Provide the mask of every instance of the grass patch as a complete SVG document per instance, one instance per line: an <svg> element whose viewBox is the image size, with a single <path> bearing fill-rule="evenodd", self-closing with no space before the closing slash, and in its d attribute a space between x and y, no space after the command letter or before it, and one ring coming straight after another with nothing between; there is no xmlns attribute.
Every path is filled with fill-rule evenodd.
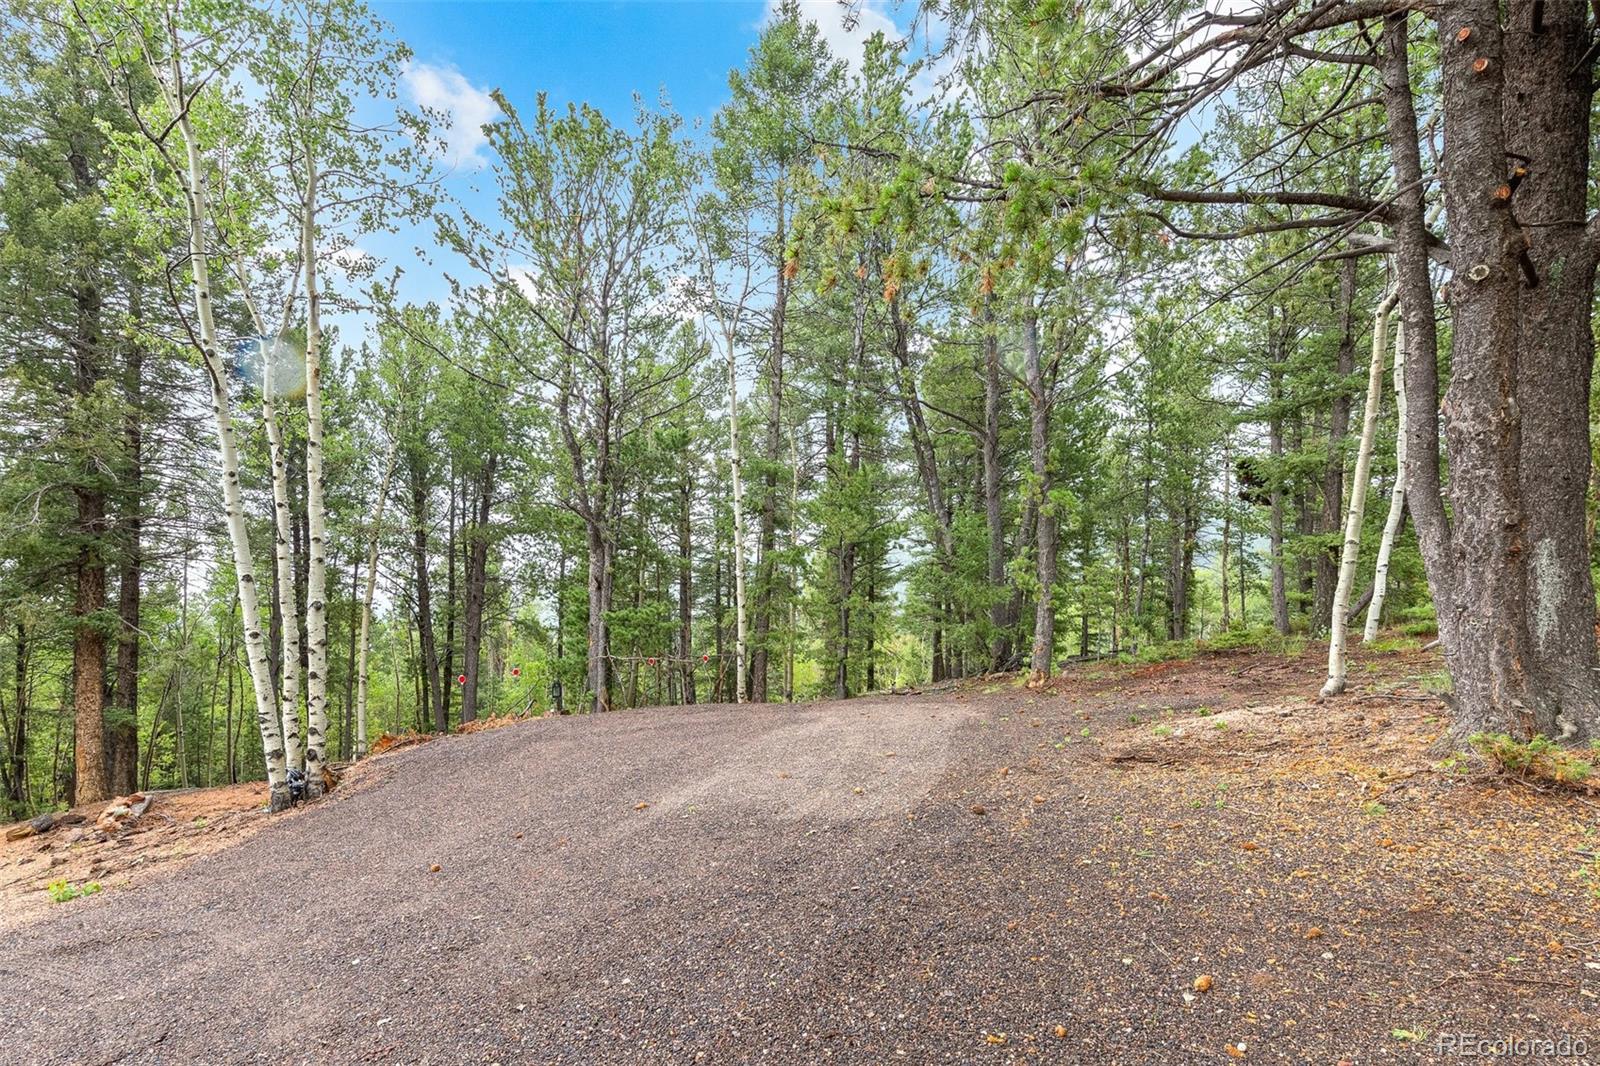
<svg viewBox="0 0 1600 1066"><path fill-rule="evenodd" d="M1525 742L1502 733L1479 733L1469 737L1469 744L1506 773L1569 787L1583 786L1594 772L1593 760L1600 752L1600 740L1587 749L1565 748L1541 734Z"/></svg>
<svg viewBox="0 0 1600 1066"><path fill-rule="evenodd" d="M1420 648L1421 642L1412 636L1396 635L1395 636L1381 637L1362 644L1363 649L1377 653L1383 653L1413 651Z"/></svg>
<svg viewBox="0 0 1600 1066"><path fill-rule="evenodd" d="M1197 651L1196 644L1191 640L1157 642L1141 647L1134 658L1141 663L1153 663L1188 660L1193 658Z"/></svg>
<svg viewBox="0 0 1600 1066"><path fill-rule="evenodd" d="M50 882L45 889L53 902L58 904L68 902L75 899L96 894L102 890L101 884L95 880L80 886L72 884L63 878Z"/></svg>
<svg viewBox="0 0 1600 1066"><path fill-rule="evenodd" d="M1440 671L1419 676L1416 680L1417 685L1430 694L1442 696L1450 694L1453 690L1453 683L1447 671Z"/></svg>

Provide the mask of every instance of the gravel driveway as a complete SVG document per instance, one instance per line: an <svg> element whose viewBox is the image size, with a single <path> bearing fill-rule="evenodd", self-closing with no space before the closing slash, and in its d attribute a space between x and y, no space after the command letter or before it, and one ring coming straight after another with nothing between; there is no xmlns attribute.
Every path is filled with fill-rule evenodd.
<svg viewBox="0 0 1600 1066"><path fill-rule="evenodd" d="M431 743L381 759L334 801L287 817L246 843L132 890L78 901L26 930L0 957L0 1060L8 1062L722 1062L765 1051L777 1060L887 1023L832 997L831 984L841 971L873 966L855 947L914 879L897 844L975 725L966 705L896 698L798 707L702 706L558 719Z"/></svg>
<svg viewBox="0 0 1600 1066"><path fill-rule="evenodd" d="M1085 673L1042 695L1000 682L937 694L784 707L665 708L542 721L420 744L366 762L328 801L274 820L227 849L15 922L0 937L0 1063L378 1063L391 1064L1060 1063L1069 1066L1440 1061L1434 1041L1451 1032L1582 1037L1600 1048L1593 1004L1600 997L1599 910L1570 853L1587 842L1590 807L1427 771L1421 750L1437 730L1435 705L1381 694L1416 664L1381 659L1336 709L1303 702L1323 669L1311 652L1297 659L1238 657Z"/></svg>

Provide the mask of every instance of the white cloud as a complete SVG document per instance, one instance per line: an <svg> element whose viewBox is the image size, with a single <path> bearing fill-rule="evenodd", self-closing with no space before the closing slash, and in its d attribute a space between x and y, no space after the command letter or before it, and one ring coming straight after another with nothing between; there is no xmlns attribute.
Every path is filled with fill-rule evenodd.
<svg viewBox="0 0 1600 1066"><path fill-rule="evenodd" d="M481 150L488 144L482 127L499 116L499 109L487 91L474 86L454 67L443 67L425 63L413 63L404 72L403 80L412 101L419 107L446 115L444 128L435 132L444 143L444 158L453 167L476 170L487 166L488 160Z"/></svg>
<svg viewBox="0 0 1600 1066"><path fill-rule="evenodd" d="M521 293L531 303L538 303L543 297L534 269L531 265L514 265L507 268L507 278Z"/></svg>
<svg viewBox="0 0 1600 1066"><path fill-rule="evenodd" d="M351 244L336 249L330 257L334 267L347 275L354 275L370 273L377 263L377 258L366 250Z"/></svg>
<svg viewBox="0 0 1600 1066"><path fill-rule="evenodd" d="M852 72L859 71L865 54L866 41L875 33L881 31L889 41L901 40L906 34L886 12L882 0L863 0L859 3L846 5L836 0L799 0L799 15L817 26L833 55L844 61ZM766 21L770 22L781 9L781 0L768 0Z"/></svg>
<svg viewBox="0 0 1600 1066"><path fill-rule="evenodd" d="M895 3L891 0L864 0L848 3L837 0L797 0L801 17L816 25L833 56L843 61L851 74L859 73L865 55L866 43L874 33L881 32L889 42L908 41L911 31L897 23L889 12L897 6L915 10L914 5ZM955 70L954 56L943 56L918 70L911 83L911 94L914 101L924 103L942 95L941 79ZM907 60L925 56L943 42L945 25L935 14L930 14L912 42ZM768 0L763 24L770 23L781 9L782 0Z"/></svg>

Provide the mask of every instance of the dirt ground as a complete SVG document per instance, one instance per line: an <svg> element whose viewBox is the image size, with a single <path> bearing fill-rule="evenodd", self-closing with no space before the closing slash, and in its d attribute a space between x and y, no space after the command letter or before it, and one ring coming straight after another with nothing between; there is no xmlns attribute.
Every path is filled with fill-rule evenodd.
<svg viewBox="0 0 1600 1066"><path fill-rule="evenodd" d="M365 762L328 801L269 820L249 787L165 796L118 839L64 843L63 830L1 846L0 1062L724 1063L728 1062L1433 1062L1454 1036L1586 1039L1600 1056L1600 810L1589 796L1556 794L1428 753L1448 723L1434 654L1356 652L1348 696L1317 700L1325 652L1315 646L1296 658L1238 652L1150 666L1080 665L1038 693L1000 676L922 693L792 707L697 706L561 719L407 745ZM104 892L53 905L43 883L94 877Z"/></svg>

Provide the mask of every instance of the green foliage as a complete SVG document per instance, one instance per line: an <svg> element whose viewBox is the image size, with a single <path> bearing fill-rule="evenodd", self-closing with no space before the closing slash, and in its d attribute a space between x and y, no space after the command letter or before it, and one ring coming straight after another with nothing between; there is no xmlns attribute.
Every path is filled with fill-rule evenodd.
<svg viewBox="0 0 1600 1066"><path fill-rule="evenodd" d="M1471 747L1486 757L1504 772L1547 781L1566 786L1578 786L1587 781L1594 769L1593 756L1583 759L1577 750L1565 747L1542 735L1523 741L1502 733L1475 733L1467 739ZM1600 741L1592 746L1591 751L1600 753Z"/></svg>
<svg viewBox="0 0 1600 1066"><path fill-rule="evenodd" d="M102 890L101 884L95 880L79 885L72 884L63 878L51 881L47 886L46 890L52 902L57 904L69 902L75 899L96 894Z"/></svg>

